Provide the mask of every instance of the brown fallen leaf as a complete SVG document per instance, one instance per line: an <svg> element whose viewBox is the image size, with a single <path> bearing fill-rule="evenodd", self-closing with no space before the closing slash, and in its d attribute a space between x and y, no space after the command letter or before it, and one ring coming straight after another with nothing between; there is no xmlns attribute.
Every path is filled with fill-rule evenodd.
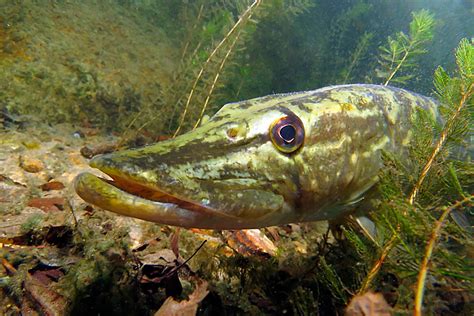
<svg viewBox="0 0 474 316"><path fill-rule="evenodd" d="M345 311L345 316L391 316L391 308L385 300L382 294L380 293L367 292L367 293L360 295L354 296L347 307Z"/></svg>
<svg viewBox="0 0 474 316"><path fill-rule="evenodd" d="M46 191L59 190L66 188L65 187L63 183L59 181L51 181L46 183L45 183L40 186L42 190L42 191Z"/></svg>
<svg viewBox="0 0 474 316"><path fill-rule="evenodd" d="M50 198L34 198L30 200L29 201L27 205L31 207L39 208L45 212L55 212L63 210L66 202L64 198L62 197L52 197Z"/></svg>
<svg viewBox="0 0 474 316"><path fill-rule="evenodd" d="M234 249L239 253L243 255L259 255L264 257L273 256L276 254L277 247L274 244L260 229L248 229L242 230L231 231L225 234L226 239L229 246Z"/></svg>
<svg viewBox="0 0 474 316"><path fill-rule="evenodd" d="M160 308L155 314L154 316L192 316L196 315L199 303L206 297L209 292L207 289L208 282L204 281L198 284L197 285L193 293L189 295L189 299L179 302L175 300L171 297L168 297Z"/></svg>
<svg viewBox="0 0 474 316"><path fill-rule="evenodd" d="M36 306L38 312L43 315L53 316L58 315L66 315L66 310L69 304L65 298L55 291L51 289L47 286L43 285L40 281L28 274L25 280L23 286L25 291L26 296L30 301L34 303L33 306Z"/></svg>
<svg viewBox="0 0 474 316"><path fill-rule="evenodd" d="M58 282L59 278L63 276L64 274L61 270L60 268L50 268L48 269L43 269L31 270L30 273L32 277L38 281L43 285L46 286L53 282Z"/></svg>
<svg viewBox="0 0 474 316"><path fill-rule="evenodd" d="M139 281L142 287L152 292L164 287L168 296L176 296L181 294L182 290L182 286L177 273L179 262L171 249L163 249L162 250L144 255L145 256L138 255L140 261L142 265L140 271Z"/></svg>

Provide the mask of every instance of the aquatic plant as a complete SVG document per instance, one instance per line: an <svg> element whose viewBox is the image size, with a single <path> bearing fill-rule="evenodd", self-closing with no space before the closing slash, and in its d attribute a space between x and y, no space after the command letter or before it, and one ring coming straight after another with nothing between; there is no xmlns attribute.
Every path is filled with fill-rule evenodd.
<svg viewBox="0 0 474 316"><path fill-rule="evenodd" d="M474 95L473 85L474 75L474 44L462 39L456 51L457 72L451 76L440 67L434 74L434 83L437 89L436 94L441 106L444 124L436 120L428 113L420 111L415 119L414 142L408 158L385 154L385 168L381 173L377 191L369 203L363 203L361 212L368 212L377 225L376 234L362 230L356 223L349 221L340 227L342 233L338 243L324 246L324 238L317 241L320 246L316 252L320 257L314 259L313 267L306 266L307 271L297 277L301 285L311 283L318 288L318 301L323 300L335 309L348 304L350 298L356 293L364 294L370 289L381 292L396 313L404 313L414 308L418 316L421 309L422 293L426 292L425 301L432 302L423 308L427 314L469 311L467 298L473 289L473 278L469 253L473 249L469 213L474 204L474 171L468 151L472 149L472 141L468 136L472 135ZM302 305L310 306L312 301L306 300ZM318 310L322 312L327 306L320 305ZM325 297L325 291L331 293L330 297Z"/></svg>
<svg viewBox="0 0 474 316"><path fill-rule="evenodd" d="M186 68L184 78L188 77L190 73L196 75L191 84L187 82L188 91L186 95L178 94L178 100L175 104L174 110L180 114L179 121L173 135L179 134L185 123L188 114L190 114L189 120L195 123L187 123L194 128L199 125L203 116L208 108L215 112L215 106L209 105L214 94L226 81L225 77L233 74L231 70L226 71L227 65L232 65L232 58L235 51L243 51L248 40L255 30L255 26L258 22L279 9L287 15L295 16L311 6L311 2L307 0L301 0L288 2L256 0L247 5L247 1L236 1L235 3L223 5L221 9L214 4L212 10L217 10L216 17L205 23L204 30L219 33L224 33L221 40L213 41L206 45L205 41L201 41L196 44L196 48L191 56L192 66ZM183 60L187 59L188 50L193 41L187 40L183 48ZM199 10L197 23L204 23L206 19L200 22L200 16L209 10L201 3ZM207 47L207 52L201 55L201 63L195 63L194 54L198 55ZM195 25L189 30L201 29ZM205 39L210 36L197 36ZM188 39L196 36L187 35ZM236 11L240 13L237 15L232 13ZM221 20L223 16L228 19ZM215 24L215 19L220 22ZM196 64L201 68L195 68ZM195 114L189 113L194 110ZM222 20L227 22L222 24Z"/></svg>
<svg viewBox="0 0 474 316"><path fill-rule="evenodd" d="M365 76L390 84L409 85L410 90L429 91L413 80L421 67L428 68L419 57L443 56L452 47L427 51L435 20L430 13L415 13L408 33L396 33L380 51L375 46L405 23L403 16L409 14L411 7L398 4L399 14L384 22L390 1L319 1L305 0L283 1L223 1L112 0L106 2L56 1L50 6L27 1L22 5L5 4L0 11L0 66L4 80L0 80L0 106L13 113L32 113L51 123L65 121L107 129L151 132L155 134L173 134L182 121L180 132L194 127L205 113L211 114L226 102L277 92L311 89L335 83L367 81ZM314 228L317 223L268 230L279 248L275 257L244 256L226 248L225 241L203 247L189 264L194 272L209 282L211 293L201 304L203 312L253 313L329 314L341 311L355 293L372 289L383 293L396 312L405 313L415 307L418 313L424 301L426 313L437 313L465 311L473 279L469 254L473 246L465 220L472 205L474 171L468 154L472 149L472 109L473 43L464 39L457 50L457 73L451 73L449 63L436 71L434 81L444 120L444 125L420 111L413 134L415 144L409 157L385 156L386 168L381 175L377 198L365 208L377 225L377 235L366 234L353 221L333 228L337 242ZM148 295L137 286L135 254L130 251L127 232L114 229L110 216L91 213L74 228L74 236L61 251L69 252L76 264L64 264L66 275L59 282L60 291L72 300L76 313L93 305L102 313L133 311L139 315L154 310L165 296L164 290ZM187 230L181 234L180 253L191 254L200 242L198 235ZM18 298L25 294L21 285L34 260L26 260L13 287ZM154 226L151 235L162 238L157 249L167 248L169 227ZM37 231L45 222L31 216L21 227L24 233ZM381 52L376 74L372 73L377 52ZM80 24L65 23L58 17L63 15ZM453 19L453 23L472 25L469 20ZM59 41L55 33L67 39ZM188 114L182 114L187 102ZM55 51L41 50L52 46ZM45 32L37 34L36 26ZM141 304L128 304L132 300Z"/></svg>
<svg viewBox="0 0 474 316"><path fill-rule="evenodd" d="M340 83L347 83L351 81L352 73L354 69L361 61L364 56L367 52L369 48L370 42L373 37L373 33L367 32L362 35L359 41L350 58L350 62L348 66L343 68L341 72L341 77L344 77Z"/></svg>
<svg viewBox="0 0 474 316"><path fill-rule="evenodd" d="M215 87L218 79L228 58L233 51L234 48L239 39L241 32L241 30L250 19L255 11L262 2L258 0L255 0L242 14L235 23L225 35L221 41L217 43L217 44L203 64L202 68L199 71L186 100L179 124L174 134L175 137L180 131L183 125L191 100L199 82L201 79L204 72L209 65L214 56L218 53L221 47L225 45L233 36L233 39L228 46L227 52L222 56L218 67L214 75L206 97L204 101L198 118L194 126L195 129L201 121Z"/></svg>
<svg viewBox="0 0 474 316"><path fill-rule="evenodd" d="M434 81L445 122L443 126L426 116L420 115L417 120L414 136L416 140L411 153L411 159L416 164L409 166L398 157L387 157L388 168L382 178L379 189L383 197L377 211L373 213L379 228L379 238L376 246L379 256L373 263L358 292L363 292L373 286L376 277L384 264L386 272L406 277L402 282L407 289L418 283L416 295L408 294L404 301L396 304L406 310L412 303L407 298L416 297L415 312L418 316L421 310L422 294L428 281L431 291L428 295L431 301L448 287L456 288L460 291L467 291L472 288L472 277L467 274L470 259L461 254L469 251L473 245L468 233L472 228L465 222L468 211L473 204L474 171L468 154L459 156L459 151L464 152L472 145L464 140L472 134L472 108L474 104L474 45L465 39L460 42L456 52L457 74L451 77L441 68L436 71ZM443 307L435 304L425 307L433 312ZM427 281L426 277L429 260L431 263L431 279ZM445 223L450 212L455 223ZM439 131L433 140L433 129ZM439 247L432 251L437 239ZM425 240L429 241L425 251ZM440 227L445 226L444 233ZM405 189L411 187L410 192Z"/></svg>
<svg viewBox="0 0 474 316"><path fill-rule="evenodd" d="M414 77L413 69L416 65L415 62L417 57L427 52L426 45L433 39L433 31L435 24L434 15L427 10L422 10L417 12L413 12L413 19L410 24L408 35L403 32L397 33L394 37L388 36L386 46L380 46L379 66L375 71L377 77L383 80L383 85L387 85L392 82L404 85L409 80ZM411 72L406 73L407 69Z"/></svg>

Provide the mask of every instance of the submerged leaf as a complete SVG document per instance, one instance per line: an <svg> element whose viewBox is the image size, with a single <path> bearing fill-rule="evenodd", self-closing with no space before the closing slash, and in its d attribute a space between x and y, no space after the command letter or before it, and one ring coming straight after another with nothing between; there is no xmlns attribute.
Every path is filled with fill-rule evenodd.
<svg viewBox="0 0 474 316"><path fill-rule="evenodd" d="M207 289L207 283L205 281L197 285L193 293L189 295L188 300L184 300L180 302L176 301L172 297L168 297L161 307L155 314L155 316L192 316L196 315L199 303L206 297L209 292Z"/></svg>
<svg viewBox="0 0 474 316"><path fill-rule="evenodd" d="M391 309L385 300L382 294L380 293L367 292L367 293L353 297L351 301L347 307L345 313L346 316L391 316Z"/></svg>

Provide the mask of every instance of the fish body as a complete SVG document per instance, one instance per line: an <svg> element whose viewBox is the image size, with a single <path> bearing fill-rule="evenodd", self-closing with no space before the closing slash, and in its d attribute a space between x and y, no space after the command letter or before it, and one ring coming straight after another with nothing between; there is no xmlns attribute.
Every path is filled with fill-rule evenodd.
<svg viewBox="0 0 474 316"><path fill-rule="evenodd" d="M379 171L383 166L382 151L403 154L411 145L413 121L419 109L426 111L434 117L438 116L436 102L429 98L401 89L375 85L358 84L327 87L312 91L267 96L225 105L208 121L196 129L172 139L141 148L122 151L96 157L89 164L110 176L113 180L105 180L88 173L81 173L75 180L76 191L85 201L116 213L165 224L187 227L221 229L235 229L254 228L298 222L336 219L347 214L372 186L377 183Z"/></svg>

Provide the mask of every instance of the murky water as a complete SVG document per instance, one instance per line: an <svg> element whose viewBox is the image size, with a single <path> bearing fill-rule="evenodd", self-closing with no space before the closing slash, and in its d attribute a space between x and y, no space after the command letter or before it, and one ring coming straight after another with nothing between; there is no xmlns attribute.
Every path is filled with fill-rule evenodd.
<svg viewBox="0 0 474 316"><path fill-rule="evenodd" d="M422 313L428 315L472 315L472 217L474 185L472 167L473 138L474 0L397 1L349 0L116 1L0 1L0 252L3 262L0 272L1 314L134 314L170 313L169 305L183 299L178 311L202 314L273 314L318 315L355 314L362 310L371 315ZM138 158L149 163L138 165L124 159L103 172L115 176L116 201L99 195L99 185L88 192L89 205L76 194L72 180L81 172L103 173L88 166L89 159L97 155L161 142L168 141L156 154ZM193 228L184 214L223 217L214 227L237 228L282 224L259 230L219 231L180 229L105 212L121 203L131 216L150 219L126 203L141 199L150 204L167 203L168 211L184 217L165 222ZM269 95L306 91L346 84L371 84L401 88L432 98L441 106L438 114L406 110L410 101L426 109L427 99L410 94L398 96L386 104L371 85L361 94L320 92L319 97L295 99L297 95L276 96L224 108L216 118L208 120L226 104ZM328 216L303 216L310 208L345 215L332 222L291 223ZM258 219L267 209L298 213L287 217ZM360 121L374 116L378 105L387 128L372 128L378 119ZM199 126L209 126L176 140L168 140L193 130ZM372 133L370 138L357 144L357 136Z"/></svg>

